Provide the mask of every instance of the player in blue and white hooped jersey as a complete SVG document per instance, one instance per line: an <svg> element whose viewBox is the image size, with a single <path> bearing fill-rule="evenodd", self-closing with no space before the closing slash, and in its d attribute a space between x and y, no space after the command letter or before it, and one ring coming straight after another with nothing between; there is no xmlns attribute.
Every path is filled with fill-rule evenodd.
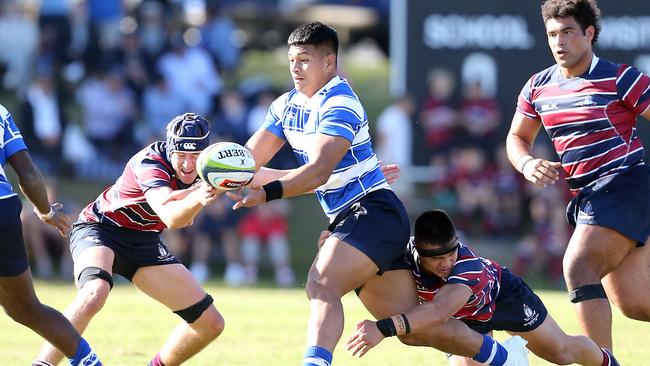
<svg viewBox="0 0 650 366"><path fill-rule="evenodd" d="M35 331L57 347L69 358L70 364L77 365L100 366L101 362L85 340L79 334L68 320L58 311L41 303L35 293L24 243L20 216L22 204L7 177L4 169L8 163L17 175L20 188L27 198L34 204L35 212L43 222L56 227L62 235L66 235L70 228L68 217L61 211L63 207L60 203L50 204L47 195L42 175L31 159L19 130L13 120L12 116L4 106L0 105L0 234L3 238L0 248L0 305L13 320Z"/></svg>
<svg viewBox="0 0 650 366"><path fill-rule="evenodd" d="M277 99L270 107L264 124L249 140L246 145L253 155L259 170L246 192L226 194L237 201L232 208L251 207L271 200L291 197L315 191L325 214L329 217L331 236L320 249L309 272L306 288L311 307L306 350L303 360L303 366L329 366L332 362L332 353L341 336L344 321L341 297L350 291L357 290L359 297L368 310L377 318L405 311L417 304L417 296L404 254L410 231L408 218L401 202L390 188L373 151L366 114L359 100L346 80L337 75L338 38L334 29L318 22L297 27L288 38L288 61L295 88ZM452 322L435 335L421 334L415 337L403 333L400 339L411 344L438 346L449 352L472 356L483 346L484 338L458 321ZM286 142L290 145L301 167L288 171L280 171L263 168ZM464 342L455 342L447 334L462 337Z"/></svg>
<svg viewBox="0 0 650 366"><path fill-rule="evenodd" d="M407 321L412 332L416 333L423 329L434 328L452 318L459 319L481 334L488 334L495 330L504 330L514 336L524 337L533 353L554 364L577 364L595 366L612 366L618 364L609 351L598 347L592 340L584 336L571 336L564 333L547 311L542 301L523 280L493 260L477 256L471 249L459 241L452 219L442 209L423 212L416 220L414 234L407 248L407 258L414 276L421 305L403 314L397 314L377 322L366 320L359 323L347 346L354 352L365 352L383 340L384 336L381 331L385 325L399 327L400 320ZM471 365L476 363L469 359L450 355L450 365ZM368 346L362 350L357 351L356 345L362 342Z"/></svg>
<svg viewBox="0 0 650 366"><path fill-rule="evenodd" d="M644 162L644 150L636 129L636 120L639 115L650 120L650 78L633 67L597 58L592 49L600 30L600 12L594 0L548 0L541 7L549 45L556 64L532 76L521 91L506 144L510 161L527 180L543 186L554 183L559 177L558 169L562 168L574 196L567 209L567 219L575 228L564 256L564 274L583 332L603 347L612 348L612 318L609 298L627 317L650 322L650 246L646 245L650 234L650 168ZM560 158L558 163L530 156L533 143L542 125L547 131Z"/></svg>

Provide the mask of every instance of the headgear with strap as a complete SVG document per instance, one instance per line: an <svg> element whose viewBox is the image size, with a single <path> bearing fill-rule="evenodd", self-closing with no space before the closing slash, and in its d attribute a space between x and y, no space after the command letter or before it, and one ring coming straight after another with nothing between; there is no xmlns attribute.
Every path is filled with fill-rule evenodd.
<svg viewBox="0 0 650 366"><path fill-rule="evenodd" d="M209 146L210 122L199 115L192 113L187 113L174 117L168 124L166 130L166 148L167 158L171 161L171 154L176 151L185 152L200 152Z"/></svg>

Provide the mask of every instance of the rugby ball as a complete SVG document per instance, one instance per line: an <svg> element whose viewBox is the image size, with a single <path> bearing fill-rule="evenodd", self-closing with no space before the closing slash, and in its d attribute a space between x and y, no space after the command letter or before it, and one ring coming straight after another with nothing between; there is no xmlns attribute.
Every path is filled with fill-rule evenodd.
<svg viewBox="0 0 650 366"><path fill-rule="evenodd" d="M196 163L198 173L202 180L216 188L222 190L232 190L237 189L249 183L252 179L255 173L255 162L253 157L249 150L239 144L232 142L219 142L209 146L200 153Z"/></svg>

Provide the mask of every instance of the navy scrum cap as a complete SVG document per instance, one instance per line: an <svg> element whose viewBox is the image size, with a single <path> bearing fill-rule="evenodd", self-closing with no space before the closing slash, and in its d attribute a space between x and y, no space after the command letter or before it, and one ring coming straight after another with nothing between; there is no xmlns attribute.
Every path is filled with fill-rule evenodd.
<svg viewBox="0 0 650 366"><path fill-rule="evenodd" d="M208 120L194 113L186 113L175 117L168 123L166 131L167 158L170 159L172 152L180 151L181 152L199 152L208 147L209 143L210 124Z"/></svg>

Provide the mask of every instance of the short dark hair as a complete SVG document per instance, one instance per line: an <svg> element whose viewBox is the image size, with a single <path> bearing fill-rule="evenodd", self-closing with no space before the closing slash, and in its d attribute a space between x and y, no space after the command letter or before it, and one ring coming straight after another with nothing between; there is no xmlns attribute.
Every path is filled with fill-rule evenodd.
<svg viewBox="0 0 650 366"><path fill-rule="evenodd" d="M297 45L303 45L324 46L329 48L336 56L338 53L339 42L336 30L331 26L318 22L313 22L311 23L305 24L298 27L292 31L288 38L287 44L290 46Z"/></svg>
<svg viewBox="0 0 650 366"><path fill-rule="evenodd" d="M456 238L456 230L452 220L444 210L436 209L432 210L426 211L419 215L415 222L414 233L414 242L416 246L425 245L446 245Z"/></svg>
<svg viewBox="0 0 650 366"><path fill-rule="evenodd" d="M592 40L592 44L596 44L601 28L600 24L601 12L595 0L546 0L541 7L541 12L544 23L553 18L558 18L573 17L580 26L584 33L589 26L594 26L594 36Z"/></svg>

